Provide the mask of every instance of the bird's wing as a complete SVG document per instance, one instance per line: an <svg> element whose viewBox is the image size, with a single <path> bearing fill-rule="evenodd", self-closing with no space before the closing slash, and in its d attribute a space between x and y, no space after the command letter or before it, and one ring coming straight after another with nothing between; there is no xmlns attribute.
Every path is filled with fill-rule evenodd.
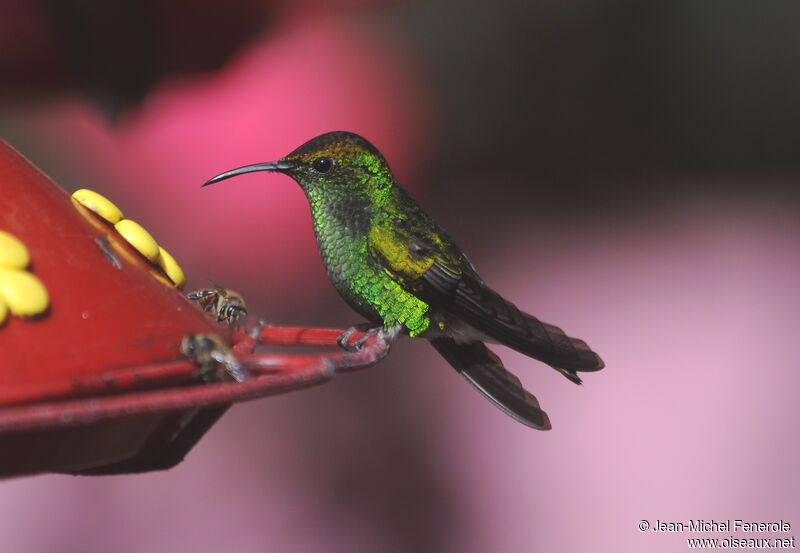
<svg viewBox="0 0 800 553"><path fill-rule="evenodd" d="M413 213L402 218L395 217L373 225L368 237L368 248L373 257L407 290L427 301L435 302L437 298L446 298L453 294L462 275L463 257L457 247L425 217L413 217Z"/></svg>
<svg viewBox="0 0 800 553"><path fill-rule="evenodd" d="M541 408L536 398L524 389L517 377L505 369L500 359L481 342L471 342L467 344L460 344L449 338L435 338L430 341L440 354L471 384L494 404L521 423L537 429L548 430L551 426L548 416Z"/></svg>
<svg viewBox="0 0 800 553"><path fill-rule="evenodd" d="M430 304L434 308L444 309L496 341L552 366L573 382L581 383L575 371L595 371L604 367L602 360L581 340L568 336L559 327L545 323L522 311L487 286L461 251L429 218L420 212L412 211L402 217L388 217L382 222L373 225L368 241L368 248L373 257L406 289Z"/></svg>
<svg viewBox="0 0 800 553"><path fill-rule="evenodd" d="M595 371L603 368L604 364L600 357L590 349L584 341L569 336L559 327L542 322L535 317L519 310L515 305L485 285L478 276L469 271L465 271L456 287L451 300L448 304L448 310L472 326L501 343L550 365L575 383L581 383L575 371Z"/></svg>

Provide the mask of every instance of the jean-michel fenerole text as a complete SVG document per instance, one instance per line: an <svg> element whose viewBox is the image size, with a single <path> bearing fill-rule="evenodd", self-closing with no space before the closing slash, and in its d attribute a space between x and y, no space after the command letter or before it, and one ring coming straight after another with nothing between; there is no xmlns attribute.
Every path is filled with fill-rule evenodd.
<svg viewBox="0 0 800 553"><path fill-rule="evenodd" d="M666 521L656 520L650 529L654 532L676 533L685 532L727 532L760 533L768 532L775 533L783 533L791 531L791 523L782 520L769 522L755 522L739 520L714 520L694 519L687 522L679 521Z"/></svg>

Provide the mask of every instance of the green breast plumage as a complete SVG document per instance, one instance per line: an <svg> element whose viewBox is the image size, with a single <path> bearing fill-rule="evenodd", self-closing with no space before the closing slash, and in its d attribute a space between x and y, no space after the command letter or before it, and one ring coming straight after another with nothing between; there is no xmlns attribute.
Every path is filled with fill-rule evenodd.
<svg viewBox="0 0 800 553"><path fill-rule="evenodd" d="M334 206L323 198L309 195L313 224L322 261L334 286L340 294L353 308L373 322L377 322L390 327L400 322L413 338L423 332L429 327L429 305L404 289L376 260L369 251L368 243L370 231L374 223L374 212L365 206L338 203Z"/></svg>

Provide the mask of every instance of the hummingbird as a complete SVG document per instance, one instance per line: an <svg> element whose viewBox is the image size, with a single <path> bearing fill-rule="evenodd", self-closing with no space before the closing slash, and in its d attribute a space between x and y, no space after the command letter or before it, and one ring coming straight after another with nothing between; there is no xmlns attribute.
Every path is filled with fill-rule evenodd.
<svg viewBox="0 0 800 553"><path fill-rule="evenodd" d="M428 215L396 180L383 154L366 139L354 133L338 131L317 136L277 161L253 164L224 172L206 182L203 187L245 173L260 171L278 172L290 176L299 184L309 202L314 232L321 257L331 282L345 301L370 322L368 328L390 341L400 334L427 339L452 367L491 402L522 424L541 430L551 429L549 418L536 399L485 344L502 344L550 366L578 385L582 382L577 372L601 370L605 363L582 340L570 337L559 327L543 322L521 310L485 284L471 262L449 235ZM341 336L339 343L345 345L354 327Z"/></svg>

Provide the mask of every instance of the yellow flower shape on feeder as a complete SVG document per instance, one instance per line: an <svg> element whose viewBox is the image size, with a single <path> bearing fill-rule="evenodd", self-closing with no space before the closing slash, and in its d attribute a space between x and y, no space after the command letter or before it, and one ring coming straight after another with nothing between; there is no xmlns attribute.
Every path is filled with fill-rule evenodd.
<svg viewBox="0 0 800 553"><path fill-rule="evenodd" d="M4 231L0 231L0 267L15 269L24 269L30 264L30 258L27 249L22 242L12 235Z"/></svg>
<svg viewBox="0 0 800 553"><path fill-rule="evenodd" d="M4 322L9 314L24 317L30 317L44 313L49 305L49 296L47 290L38 278L26 270L31 260L27 249L22 242L9 233L0 230L0 325Z"/></svg>
<svg viewBox="0 0 800 553"><path fill-rule="evenodd" d="M103 196L89 189L81 189L73 192L72 197L82 205L107 221L112 224L116 224L124 218L123 214L119 208L109 200Z"/></svg>
<svg viewBox="0 0 800 553"><path fill-rule="evenodd" d="M156 263L159 256L159 246L153 237L139 224L129 219L123 219L114 225L115 228L123 238L152 263Z"/></svg>
<svg viewBox="0 0 800 553"><path fill-rule="evenodd" d="M159 246L155 239L139 224L124 217L120 209L108 199L93 191L86 189L81 189L73 193L72 198L79 203L112 225L127 242L151 263L159 267L178 289L183 289L186 283L186 278L181 268L176 261L166 250Z"/></svg>
<svg viewBox="0 0 800 553"><path fill-rule="evenodd" d="M179 289L183 289L186 283L186 278L183 271L173 256L161 247L159 247L159 251L158 264L170 279Z"/></svg>

